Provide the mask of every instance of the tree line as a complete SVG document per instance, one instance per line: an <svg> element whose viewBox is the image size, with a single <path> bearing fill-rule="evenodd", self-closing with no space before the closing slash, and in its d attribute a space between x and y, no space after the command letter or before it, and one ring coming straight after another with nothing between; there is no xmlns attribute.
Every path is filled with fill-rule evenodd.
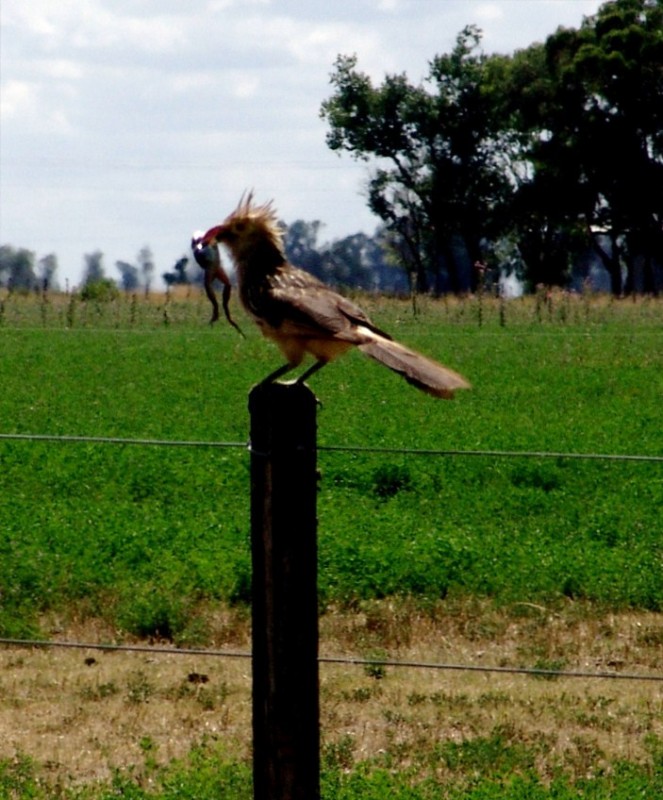
<svg viewBox="0 0 663 800"><path fill-rule="evenodd" d="M317 242L323 223L298 220L283 229L288 259L332 284L385 292L465 293L514 275L528 291L540 286L577 286L598 274L608 278L605 287L618 296L635 292L658 293L663 285L663 0L609 0L577 28L560 28L544 41L509 55L483 53L481 29L469 24L458 35L452 52L433 57L424 83L412 84L405 74L387 75L379 86L359 69L357 56L338 55L331 77L332 95L321 104L320 115L328 123L327 146L367 163L367 204L381 221L373 237L360 232L324 245ZM0 286L16 289L45 288L56 284L57 258L53 253L36 261L30 250L0 247ZM117 261L118 280L106 277L101 252L85 254L82 287L104 281L127 291L151 287L155 266L150 247L143 247L134 263ZM168 286L202 280L194 261L183 254L161 278Z"/></svg>
<svg viewBox="0 0 663 800"><path fill-rule="evenodd" d="M360 232L325 244L319 243L319 235L323 225L318 221L297 220L289 226L282 223L285 252L291 262L308 270L330 285L394 294L402 294L408 291L407 277L391 256L379 232L372 237ZM149 292L152 286L156 269L151 249L146 245L138 252L135 264L121 259L115 262L116 275L112 277L106 268L103 251L97 250L83 255L83 268L79 287L82 298L111 299L123 291L130 293L140 291ZM62 290L57 274L58 264L57 256L53 254L37 259L33 251L4 244L0 249L0 287L19 292ZM202 284L204 275L192 257L184 254L175 261L171 269L161 273L161 279L167 287Z"/></svg>
<svg viewBox="0 0 663 800"><path fill-rule="evenodd" d="M334 92L321 106L321 116L329 123L328 147L369 163L368 199L371 210L384 222L394 248L420 290L466 292L479 280L474 265L515 269L527 285L568 285L572 268L594 255L609 274L611 291L617 295L635 291L656 292L663 282L663 0L611 0L575 29L560 28L544 41L508 56L481 52L481 30L469 25L458 35L453 52L433 57L424 84L412 84L405 74L387 75L380 86L359 70L356 56L339 55L331 79Z"/></svg>

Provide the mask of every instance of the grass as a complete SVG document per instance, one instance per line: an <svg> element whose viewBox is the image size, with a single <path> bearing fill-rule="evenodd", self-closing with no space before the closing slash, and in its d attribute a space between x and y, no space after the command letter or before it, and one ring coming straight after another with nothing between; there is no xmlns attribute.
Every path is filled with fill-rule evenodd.
<svg viewBox="0 0 663 800"><path fill-rule="evenodd" d="M596 800L629 800L659 796L663 783L660 769L654 771L624 763L616 764L613 772L572 784L563 775L545 782L527 769L527 762L518 751L504 750L502 736L498 734L486 741L479 742L473 752L461 751L460 759L476 769L476 776L468 780L451 780L443 785L433 778L427 780L405 779L387 767L369 765L350 771L331 765L322 770L321 800L382 800L385 796L397 800L555 800L576 800L581 797ZM31 760L23 758L10 764L0 761L0 784L7 787L7 797L28 797L34 800L108 800L118 797L145 800L157 798L164 800L249 800L253 797L250 772L246 764L224 761L218 747L202 745L185 758L162 769L151 769L142 784L134 775L118 772L105 788L66 789L44 784ZM481 769L494 758L497 748L503 757L502 767L517 766L520 772L486 777L480 774Z"/></svg>
<svg viewBox="0 0 663 800"><path fill-rule="evenodd" d="M324 450L325 445L413 450L491 450L662 455L660 401L663 394L663 307L656 301L619 302L559 294L516 301L422 301L416 318L407 302L361 299L378 323L401 339L466 374L475 387L449 404L430 399L354 352L315 376L312 384L320 400L319 584L324 645L332 652L510 665L655 672L659 667L663 597L663 477L660 464L551 458L487 458ZM0 635L169 640L179 645L235 646L246 642L250 576L248 537L248 453L244 447L204 448L4 440L0 442ZM648 684L581 685L532 679L509 682L446 675L434 678L382 668L357 674L331 669L323 677L325 798L549 798L658 796L661 784L660 696ZM83 303L72 297L0 297L0 432L244 443L248 434L248 388L279 362L279 355L238 315L247 340L222 325L210 330L205 302L196 296ZM63 671L47 652L3 651L2 707L34 722L27 727L7 717L0 727L0 798L248 797L246 676L227 667L160 665L103 656L94 667L63 659ZM92 777L73 755L84 752L104 773ZM210 674L210 684L192 686L185 680L189 671ZM109 720L117 738L109 741L99 726ZM81 731L68 748L62 737ZM207 722L217 727L201 740Z"/></svg>
<svg viewBox="0 0 663 800"><path fill-rule="evenodd" d="M637 786L654 798L663 773L663 701L655 684L634 681L544 680L520 675L386 668L378 671L327 663L321 665L321 718L324 797L374 798L388 785L395 795L411 798L481 796L508 798L511 789L543 798L629 796L626 788ZM250 798L250 664L245 660L181 654L105 652L38 648L0 651L0 789L23 782L20 797L102 798L111 797L209 797ZM659 644L649 633L661 629L657 615L631 612L597 618L574 603L563 614L529 606L507 612L484 602L470 606L439 603L434 613L421 611L413 601L370 601L351 612L329 612L321 618L321 649L323 654L377 655L404 660L476 664L553 662L563 659L567 667L628 670L654 675L660 663ZM247 650L250 634L247 618L227 611L210 621L220 642ZM59 633L63 637L90 640L112 634L88 621L87 627Z"/></svg>
<svg viewBox="0 0 663 800"><path fill-rule="evenodd" d="M0 442L0 550L3 558L1 630L6 633L34 630L40 613L78 605L78 613L103 616L123 631L140 636L157 635L182 643L204 641L205 633L195 614L200 601L247 601L249 589L248 518L247 389L279 360L276 352L253 332L243 341L230 328L206 326L206 308L193 299L170 312L171 324L163 325L163 306L143 301L74 310L75 327L41 326L37 301L19 298L13 318L6 299L0 338L0 416L4 432L236 442L239 447L219 449L12 441ZM660 464L539 459L474 458L320 451L320 594L323 605L403 594L430 600L459 595L491 597L502 603L589 599L610 608L663 609L661 504L663 493ZM316 375L315 389L323 404L319 417L319 444L413 449L496 450L660 455L663 451L660 405L663 388L663 329L651 303L586 306L580 298L564 319L538 320L534 300L509 310L514 322L502 327L497 311L479 327L471 303L429 303L415 319L406 303L368 302L375 317L397 336L465 372L476 387L450 403L436 402L354 353ZM66 297L45 322L66 322Z"/></svg>

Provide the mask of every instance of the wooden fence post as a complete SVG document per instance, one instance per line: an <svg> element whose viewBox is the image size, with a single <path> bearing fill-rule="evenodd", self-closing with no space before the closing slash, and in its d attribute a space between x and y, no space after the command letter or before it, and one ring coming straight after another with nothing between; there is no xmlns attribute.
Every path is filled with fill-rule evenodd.
<svg viewBox="0 0 663 800"><path fill-rule="evenodd" d="M318 652L316 472L316 398L304 384L271 383L254 387L249 396L251 428L252 640L253 690L253 771L255 800L320 800L320 753Z"/></svg>

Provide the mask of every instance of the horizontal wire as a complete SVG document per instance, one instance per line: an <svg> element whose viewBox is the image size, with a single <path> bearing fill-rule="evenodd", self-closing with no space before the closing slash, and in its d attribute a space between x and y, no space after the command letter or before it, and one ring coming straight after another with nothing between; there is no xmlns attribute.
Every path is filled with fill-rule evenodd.
<svg viewBox="0 0 663 800"><path fill-rule="evenodd" d="M0 645L4 645L31 648L54 648L98 650L112 652L132 652L165 655L202 655L218 657L239 658L251 658L251 653L244 651L217 651L200 648L171 648L147 645L118 645L103 643L96 643L72 641L53 641L47 640L7 638L0 637Z"/></svg>
<svg viewBox="0 0 663 800"><path fill-rule="evenodd" d="M324 452L344 452L401 455L459 457L567 459L646 462L663 463L663 456L640 454L617 454L529 451L489 450L431 449L344 445L318 445L317 450ZM231 448L251 450L250 442L187 440L164 440L160 439L65 435L45 434L24 434L0 433L0 440L37 441L51 441L67 443L82 443L174 447Z"/></svg>
<svg viewBox="0 0 663 800"><path fill-rule="evenodd" d="M402 667L450 671L469 671L495 673L520 674L538 676L573 678L620 679L653 681L663 681L663 675L651 675L608 672L594 672L575 670L564 671L539 668L487 666L481 665L443 664L427 662L406 661L373 660L350 657L320 657L319 662L353 665Z"/></svg>
<svg viewBox="0 0 663 800"><path fill-rule="evenodd" d="M168 440L144 438L103 437L99 436L40 434L10 434L0 433L0 440L49 441L68 443L83 443L129 445L148 446L175 447L239 448L248 449L248 442L207 441L195 440Z"/></svg>
<svg viewBox="0 0 663 800"><path fill-rule="evenodd" d="M355 666L376 667L411 668L444 671L470 671L487 673L518 674L544 677L567 678L608 679L663 682L663 675L648 675L633 673L595 672L576 670L558 670L538 668L487 666L483 665L445 664L428 662L348 657L321 656L317 659L319 663ZM245 651L218 651L199 648L171 648L143 645L117 645L70 641L26 640L11 638L0 638L0 645L29 648L61 648L158 654L158 655L201 656L250 659L252 654Z"/></svg>
<svg viewBox="0 0 663 800"><path fill-rule="evenodd" d="M663 462L663 456L630 454L573 453L537 451L480 450L436 449L429 449L377 447L367 446L319 445L318 450L323 451L356 452L363 453L416 455L435 456L456 456L502 458L538 458L571 459L626 461Z"/></svg>

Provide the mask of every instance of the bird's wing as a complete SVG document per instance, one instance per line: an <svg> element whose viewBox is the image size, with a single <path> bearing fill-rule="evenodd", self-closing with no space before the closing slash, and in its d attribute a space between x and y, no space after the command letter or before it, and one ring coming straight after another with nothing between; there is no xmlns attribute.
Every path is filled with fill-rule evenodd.
<svg viewBox="0 0 663 800"><path fill-rule="evenodd" d="M322 336L331 337L354 344L365 343L367 330L387 339L392 339L389 335L377 328L363 310L355 303L339 294L305 271L291 267L287 272L274 276L271 287L272 298L282 304L284 313L283 317L288 320L288 326L293 332L303 336Z"/></svg>

